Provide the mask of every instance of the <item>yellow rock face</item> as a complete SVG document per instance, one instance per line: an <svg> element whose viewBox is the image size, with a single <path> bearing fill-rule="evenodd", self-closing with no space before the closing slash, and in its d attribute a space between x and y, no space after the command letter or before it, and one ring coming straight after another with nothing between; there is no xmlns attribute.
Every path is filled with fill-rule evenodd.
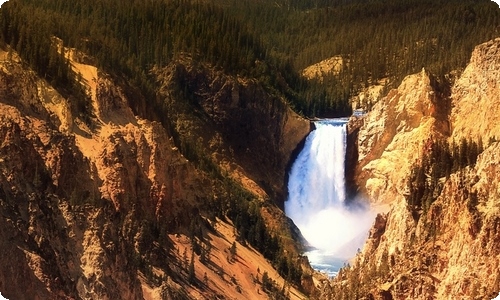
<svg viewBox="0 0 500 300"><path fill-rule="evenodd" d="M375 203L389 203L404 194L405 179L409 173L414 162L421 158L422 152L427 141L436 134L443 134L445 126L437 126L443 122L438 121L436 110L437 96L430 77L424 69L420 73L406 77L398 88L389 92L387 96L379 101L364 119L364 123L359 132L358 141L360 180L370 200Z"/></svg>
<svg viewBox="0 0 500 300"><path fill-rule="evenodd" d="M460 78L456 83L452 92L452 107L451 120L453 131L452 137L456 140L460 140L462 137L475 139L482 138L483 142L487 142L492 137L500 138L500 86L499 82L500 78L500 37L494 40L477 46L473 52L470 62Z"/></svg>

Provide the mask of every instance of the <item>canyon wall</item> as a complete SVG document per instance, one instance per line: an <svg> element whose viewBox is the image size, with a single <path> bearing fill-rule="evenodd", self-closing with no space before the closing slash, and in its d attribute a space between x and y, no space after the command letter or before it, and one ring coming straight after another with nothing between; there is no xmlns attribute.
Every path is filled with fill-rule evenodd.
<svg viewBox="0 0 500 300"><path fill-rule="evenodd" d="M287 168L293 158L293 153L311 130L311 123L292 111L284 99L271 93L257 80L224 73L209 66L195 62L189 57L184 57L162 69L158 69L155 73L161 86L159 92L165 99L167 110L172 112L176 130L185 136L190 137L196 145L218 162L222 168L232 176L243 182L244 186L261 196L269 195L281 208L286 195L286 176ZM190 103L189 107L178 101L179 97L175 97L176 92L182 94ZM194 106L196 113L191 113Z"/></svg>
<svg viewBox="0 0 500 300"><path fill-rule="evenodd" d="M424 69L419 73L406 77L398 88L390 91L387 95L377 102L369 113L360 117L351 117L349 128L353 136L349 137L351 149L356 154L350 154L351 165L356 166L353 176L353 181L357 183L362 194L366 194L371 202L381 204L391 203L400 195L404 194L406 186L405 179L413 164L421 158L424 146L432 138L449 134L449 126L445 116L449 101L445 92L440 83L429 73ZM357 157L357 162L351 159Z"/></svg>
<svg viewBox="0 0 500 300"><path fill-rule="evenodd" d="M229 220L221 220L215 216L223 214L234 192L195 162L188 160L179 150L170 127L156 120L166 120L159 110L155 115L144 108L146 99L133 99L128 86L122 84L120 79L104 73L79 59L76 50L71 50L71 64L87 94L89 104L88 115L74 110L74 95L64 96L24 65L14 51L0 51L0 176L0 248L4 254L0 259L0 289L5 297L12 299L150 299L215 297L223 293L241 299L257 296L261 287L252 279L261 270L282 284L283 280L264 257L238 238L237 231ZM196 100L200 110L195 113L177 109L186 98L179 98L172 81L164 84L161 92L166 106L175 102L177 110L168 112L185 116L176 118L178 132L196 138L213 163L230 175L235 187L239 186L262 201L261 215L270 229L286 239L291 254L298 249L297 237L283 213L274 204L265 202L283 193L283 180L286 167L294 149L309 130L309 123L293 113L281 99L273 98L255 83L219 74L215 75L193 69L181 70L184 66L180 63L168 68L178 70L172 80L189 80L194 93L207 93ZM238 245L238 260L227 258L231 242ZM212 261L227 259L222 271ZM203 260L200 248L210 253ZM188 268L188 259L193 265L191 274ZM295 295L302 294L293 288Z"/></svg>
<svg viewBox="0 0 500 300"><path fill-rule="evenodd" d="M338 277L324 287L323 298L328 299L445 299L449 298L472 299L490 299L496 297L500 290L498 233L499 217L498 201L500 145L495 138L498 134L498 87L500 64L499 56L500 38L475 47L469 64L453 85L448 96L441 99L438 95L447 95L446 90L433 88L424 72L406 78L398 89L389 93L367 116L359 132L360 181L370 197L374 197L373 202L382 201L390 203L389 212L378 216L363 250L354 260L351 266L342 270ZM417 209L410 204L411 188L410 174L413 166L422 166L426 155L434 151L435 141L446 143L464 153L464 146L455 146L465 140L475 142L482 151L475 161L453 171L449 175L436 179L438 187L428 199L433 199ZM425 185L429 186L433 177L429 172L424 178ZM406 86L408 90L402 96L397 96ZM435 103L451 104L440 106Z"/></svg>

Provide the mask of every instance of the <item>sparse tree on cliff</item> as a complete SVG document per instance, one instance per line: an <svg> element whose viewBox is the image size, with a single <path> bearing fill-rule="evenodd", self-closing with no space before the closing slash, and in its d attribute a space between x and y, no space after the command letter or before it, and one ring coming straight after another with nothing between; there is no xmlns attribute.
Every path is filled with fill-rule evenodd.
<svg viewBox="0 0 500 300"><path fill-rule="evenodd" d="M230 248L231 259L234 260L235 257L237 253L236 242L233 242Z"/></svg>
<svg viewBox="0 0 500 300"><path fill-rule="evenodd" d="M194 260L195 258L194 251L192 251L191 256L191 258L189 266L188 275L188 279L190 283L194 283L195 279L196 279L195 270Z"/></svg>

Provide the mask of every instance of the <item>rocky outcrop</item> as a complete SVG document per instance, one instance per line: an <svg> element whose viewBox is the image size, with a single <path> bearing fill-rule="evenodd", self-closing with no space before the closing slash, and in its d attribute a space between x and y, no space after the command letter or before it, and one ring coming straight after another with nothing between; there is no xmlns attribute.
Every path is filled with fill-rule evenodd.
<svg viewBox="0 0 500 300"><path fill-rule="evenodd" d="M429 139L436 135L449 135L447 122L443 116L447 101L446 95L442 93L435 79L427 71L423 70L418 74L406 77L398 88L389 92L387 96L381 99L366 116L361 119L363 124L357 132L357 155L358 159L356 181L372 202L381 203L388 203L392 202L405 192L405 179L408 175L411 167L421 156L423 148Z"/></svg>
<svg viewBox="0 0 500 300"><path fill-rule="evenodd" d="M312 65L306 68L302 72L302 76L310 80L312 79L316 79L323 82L325 76L333 75L337 75L341 72L344 67L346 63L344 57L340 56L334 56Z"/></svg>
<svg viewBox="0 0 500 300"><path fill-rule="evenodd" d="M470 62L454 86L452 96L452 107L451 121L453 133L453 137L457 142L462 138L477 140L481 138L485 144L490 138L495 139L500 137L500 95L498 91L500 87L499 81L500 77L500 38L487 42L476 47L472 54Z"/></svg>

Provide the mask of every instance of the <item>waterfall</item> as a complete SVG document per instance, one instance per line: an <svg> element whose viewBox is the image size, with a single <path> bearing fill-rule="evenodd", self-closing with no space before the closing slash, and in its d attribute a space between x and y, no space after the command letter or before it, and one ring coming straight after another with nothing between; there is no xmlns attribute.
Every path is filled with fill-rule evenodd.
<svg viewBox="0 0 500 300"><path fill-rule="evenodd" d="M343 263L354 256L356 252L363 244L374 217L373 213L363 207L357 206L353 208L346 204L345 177L346 136L347 134L346 121L342 119L332 119L315 122L316 129L310 133L305 142L304 147L296 159L291 169L288 184L289 199L285 202L285 212L295 223L309 243L316 250L307 254L313 267L323 270L333 275Z"/></svg>

